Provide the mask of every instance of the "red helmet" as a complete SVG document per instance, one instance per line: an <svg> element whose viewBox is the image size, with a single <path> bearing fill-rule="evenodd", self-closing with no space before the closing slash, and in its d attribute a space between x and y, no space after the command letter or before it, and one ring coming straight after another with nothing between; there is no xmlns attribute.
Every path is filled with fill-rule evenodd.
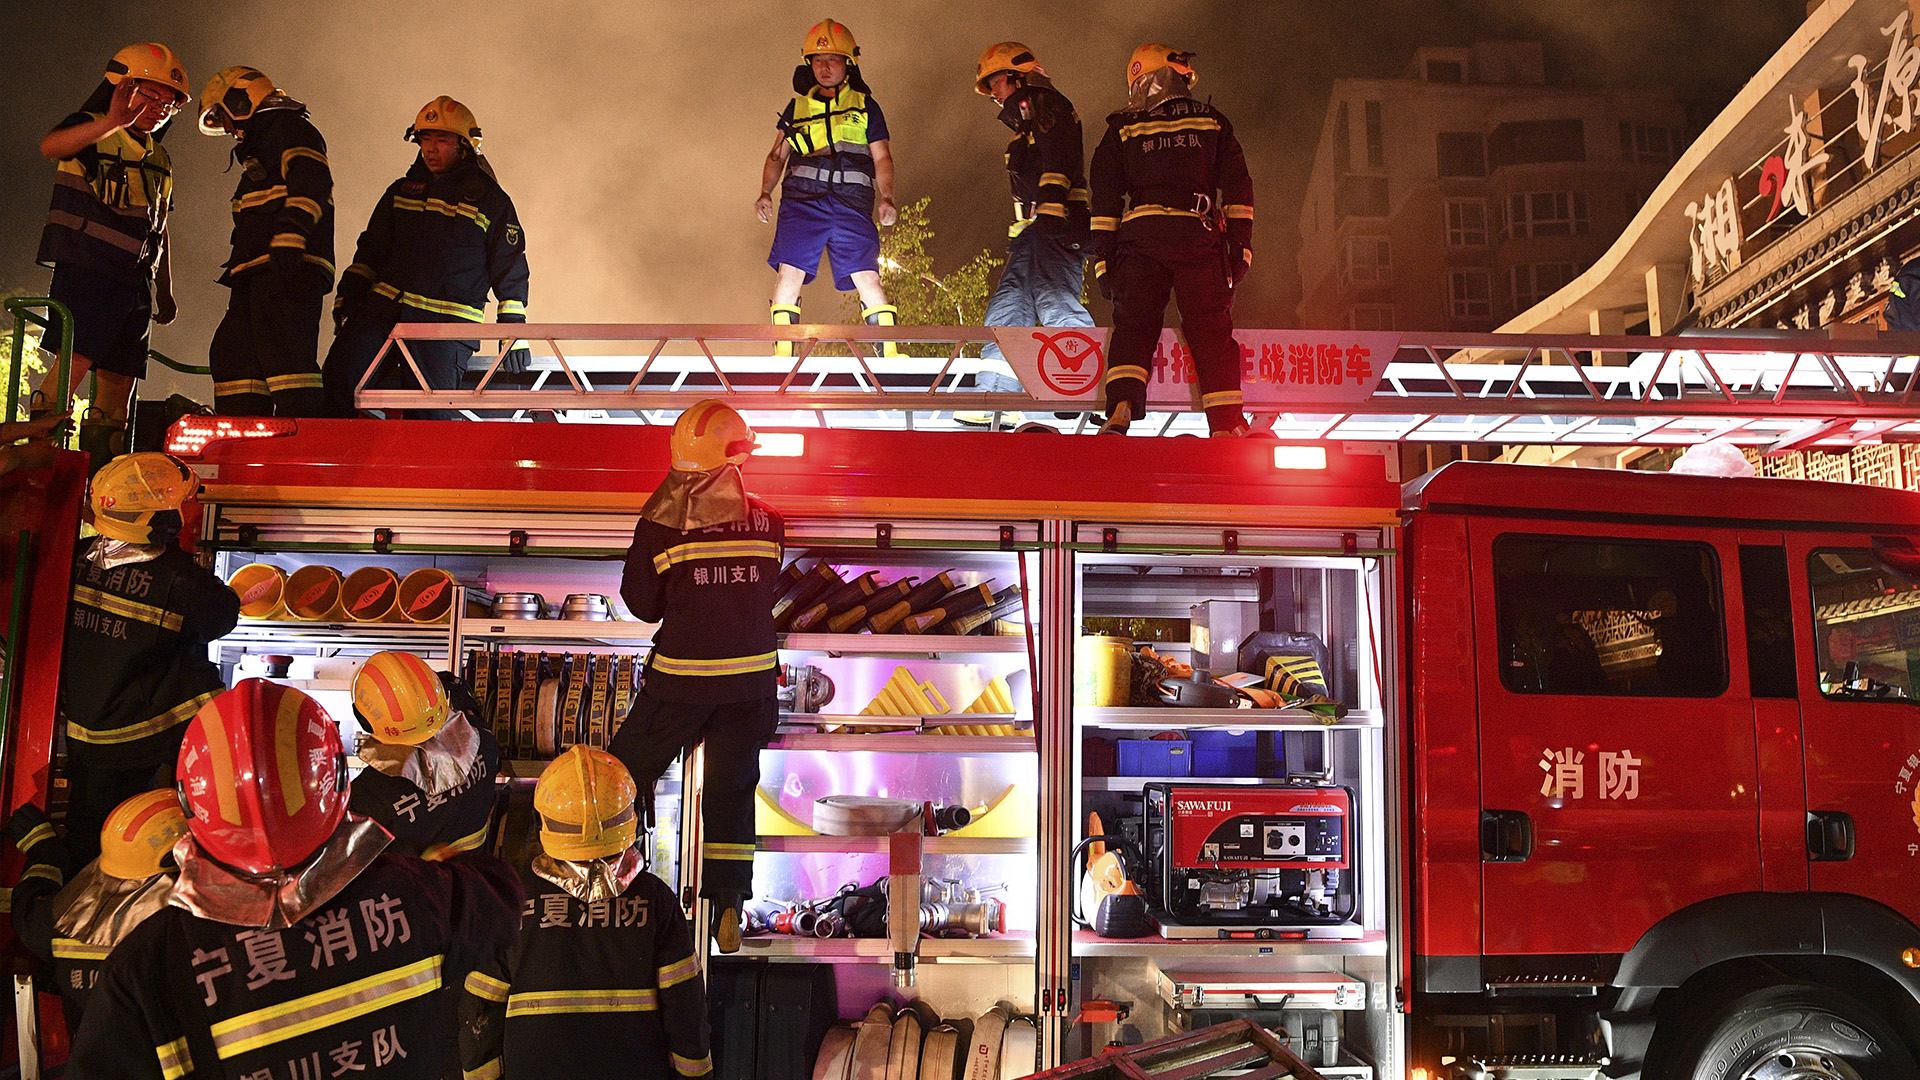
<svg viewBox="0 0 1920 1080"><path fill-rule="evenodd" d="M176 765L181 797L193 838L208 855L234 869L254 874L278 872L302 863L325 843L346 815L349 781L338 727L318 702L296 689L254 677L205 704L187 728Z"/></svg>

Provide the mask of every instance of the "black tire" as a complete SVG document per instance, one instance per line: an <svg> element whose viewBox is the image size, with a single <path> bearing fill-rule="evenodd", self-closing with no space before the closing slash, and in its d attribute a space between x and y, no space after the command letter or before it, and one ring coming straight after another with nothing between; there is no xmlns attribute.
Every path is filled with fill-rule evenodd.
<svg viewBox="0 0 1920 1080"><path fill-rule="evenodd" d="M1674 1080L1767 1080L1772 1077L1830 1078L1837 1080L1910 1080L1920 1074L1910 1049L1881 1014L1853 998L1827 988L1809 985L1778 985L1747 993L1713 1014L1698 1029L1666 1074Z"/></svg>

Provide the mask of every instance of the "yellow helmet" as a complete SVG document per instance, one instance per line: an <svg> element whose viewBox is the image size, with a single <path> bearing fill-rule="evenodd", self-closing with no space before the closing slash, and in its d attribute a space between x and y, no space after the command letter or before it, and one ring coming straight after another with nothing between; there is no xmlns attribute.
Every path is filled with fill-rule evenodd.
<svg viewBox="0 0 1920 1080"><path fill-rule="evenodd" d="M1042 70L1032 51L1019 42L1008 41L991 45L980 57L977 66L976 91L983 95L989 95L988 80L995 74L1006 72L1021 74Z"/></svg>
<svg viewBox="0 0 1920 1080"><path fill-rule="evenodd" d="M437 735L450 716L449 699L437 673L415 654L395 651L382 651L372 654L355 675L352 684L353 711L362 728L382 744L411 746L421 744Z"/></svg>
<svg viewBox="0 0 1920 1080"><path fill-rule="evenodd" d="M804 59L823 54L831 54L843 56L850 64L857 63L859 49L851 32L845 25L828 18L814 25L808 32L803 42L802 55Z"/></svg>
<svg viewBox="0 0 1920 1080"><path fill-rule="evenodd" d="M183 66L174 51L161 43L141 43L121 48L109 63L104 77L108 83L118 86L126 77L167 85L178 93L182 102L192 96Z"/></svg>
<svg viewBox="0 0 1920 1080"><path fill-rule="evenodd" d="M476 153L480 150L482 138L481 130L472 112L462 103L443 94L421 108L414 123L404 133L405 140L417 142L419 134L426 131L442 131L458 136Z"/></svg>
<svg viewBox="0 0 1920 1080"><path fill-rule="evenodd" d="M108 538L136 544L165 543L177 535L183 523L179 508L199 490L199 477L176 457L158 452L143 452L116 456L92 478L89 493L94 529Z"/></svg>
<svg viewBox="0 0 1920 1080"><path fill-rule="evenodd" d="M248 119L277 90L272 80L257 69L245 66L233 66L225 69L212 78L203 90L199 100L199 128L204 134L215 135L230 133L234 123Z"/></svg>
<svg viewBox="0 0 1920 1080"><path fill-rule="evenodd" d="M670 443L671 469L686 472L702 472L744 462L757 445L755 434L738 412L719 400L708 399L698 402L681 414L675 424Z"/></svg>
<svg viewBox="0 0 1920 1080"><path fill-rule="evenodd" d="M1170 68L1187 78L1190 86L1198 82L1190 63L1196 54L1175 50L1159 43L1149 43L1141 46L1133 52L1127 71L1127 85L1130 89L1138 79L1163 68Z"/></svg>
<svg viewBox="0 0 1920 1080"><path fill-rule="evenodd" d="M141 793L123 802L110 813L101 831L99 865L101 871L111 877L140 881L160 873L164 859L170 854L175 842L188 832L187 822L176 792L171 789L160 789Z"/></svg>
<svg viewBox="0 0 1920 1080"><path fill-rule="evenodd" d="M615 856L634 844L637 835L636 786L628 770L617 758L604 751L576 744L548 765L537 781L533 802L540 821L540 839L543 850L552 858L568 861L583 861Z"/></svg>

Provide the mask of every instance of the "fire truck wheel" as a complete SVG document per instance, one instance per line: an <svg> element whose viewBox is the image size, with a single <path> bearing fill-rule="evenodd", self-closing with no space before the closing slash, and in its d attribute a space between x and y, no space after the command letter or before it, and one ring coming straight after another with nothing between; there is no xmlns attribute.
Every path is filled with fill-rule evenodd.
<svg viewBox="0 0 1920 1080"><path fill-rule="evenodd" d="M1913 1055L1882 1015L1857 1000L1824 987L1805 985L1779 985L1748 993L1732 1001L1698 1029L1700 1034L1669 1076L1694 1080L1891 1080L1917 1075Z"/></svg>

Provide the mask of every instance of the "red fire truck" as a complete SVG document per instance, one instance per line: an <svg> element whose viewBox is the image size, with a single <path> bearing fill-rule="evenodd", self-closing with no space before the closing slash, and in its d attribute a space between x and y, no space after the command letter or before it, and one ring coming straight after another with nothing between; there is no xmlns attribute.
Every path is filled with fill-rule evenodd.
<svg viewBox="0 0 1920 1080"><path fill-rule="evenodd" d="M1460 462L1403 482L1393 445L1335 440L1223 441L843 429L792 424L746 467L750 487L789 517L788 558L882 581L938 575L1018 601L965 633L788 632L780 659L799 690L763 760L756 896L793 908L887 873L886 838L821 834L807 826L819 797L887 796L972 807L992 827L924 838L925 879L1003 905L1001 921L919 941L909 991L886 940L757 933L737 957L708 958L715 994L748 967L828 965L842 1018L915 997L940 1015L1029 1024L1036 1069L1235 1016L1257 1019L1324 1077L1908 1077L1920 1068L1920 498L1899 489ZM611 594L636 512L664 472L666 427L638 426L187 418L169 438L205 481L197 546L225 577L248 566L444 571L469 592L438 622L266 610L214 649L237 678L285 655L295 684L336 695L355 655L406 647L459 670L546 670L534 658L643 652L647 624L500 617L482 594ZM34 505L43 558L15 579L28 601L13 640L30 643L8 736L7 805L46 800L56 784L51 705L65 593L53 564L78 520L72 470ZM697 883L698 760L663 788L654 868L690 898ZM1310 667L1322 699L1249 709L1265 671L1247 655L1274 643ZM1133 888L1088 889L1076 855L1097 813ZM533 776L553 739L505 718L514 775ZM1093 918L1101 896L1138 891L1147 915L1136 924ZM900 678L920 694L907 712L879 708ZM754 1075L727 1047L717 1027L721 1075Z"/></svg>

